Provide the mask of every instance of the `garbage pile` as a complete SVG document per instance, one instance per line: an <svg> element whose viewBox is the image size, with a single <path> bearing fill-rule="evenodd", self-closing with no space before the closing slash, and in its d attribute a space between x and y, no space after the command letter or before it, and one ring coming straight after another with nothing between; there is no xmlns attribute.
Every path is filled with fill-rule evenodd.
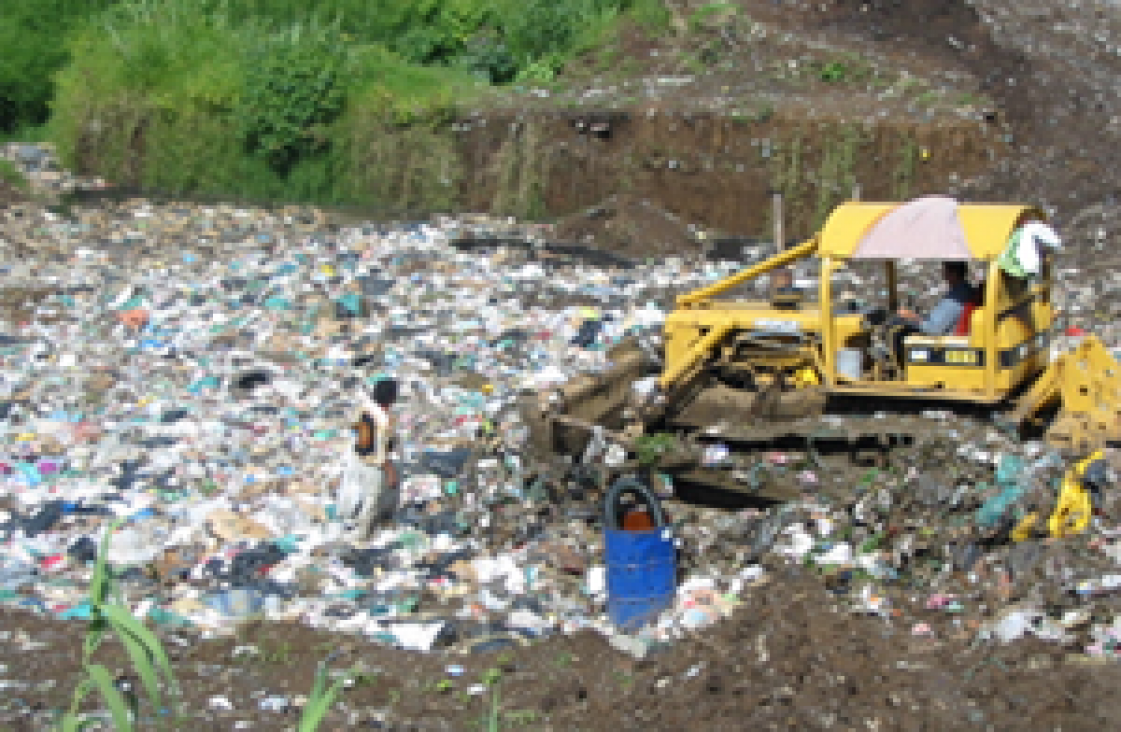
<svg viewBox="0 0 1121 732"><path fill-rule="evenodd" d="M0 158L14 164L30 185L32 189L38 193L53 195L71 193L77 191L94 191L103 190L108 187L104 179L94 176L79 176L64 168L57 158L53 146L47 143L31 144L12 142L0 146Z"/></svg>
<svg viewBox="0 0 1121 732"><path fill-rule="evenodd" d="M89 615L83 599L101 540L112 531L108 558L133 612L165 627L193 628L204 636L227 633L247 619L259 617L354 633L402 648L483 651L590 628L603 632L619 650L641 657L688 632L716 624L752 592L765 592L777 566L795 563L820 574L832 594L853 611L906 625L916 637L962 636L1006 642L1029 634L1107 656L1117 648L1120 514L1107 489L1088 531L1067 539L1010 540L1000 527L1022 517L1031 495L1046 495L1071 465L1039 445L1019 442L991 424L940 412L923 413L923 435L879 465L806 461L778 451L765 456L782 479L798 482L805 499L779 507L724 509L666 499L679 575L667 609L642 629L623 634L609 621L602 510L578 466L536 465L522 449L527 436L516 409L520 397L607 365L609 347L628 335L656 333L674 293L715 281L741 266L734 262L687 264L674 258L623 269L549 255L537 247L480 247L480 220L340 227L311 208L254 209L131 199L74 207L65 215L26 203L4 210L0 246L22 254L6 260L0 349L0 603L72 620ZM400 507L368 541L354 538L336 496L345 455L351 450L358 392L389 376L398 380ZM664 476L654 490L669 499L676 489ZM476 245L457 247L467 229Z"/></svg>
<svg viewBox="0 0 1121 732"><path fill-rule="evenodd" d="M253 210L225 206L161 205L138 199L74 208L68 217L28 205L4 211L4 241L27 254L5 265L11 302L2 329L3 452L0 458L0 602L74 619L89 613L82 599L101 538L116 523L108 555L135 611L159 623L222 633L250 615L357 632L414 649L502 636L506 643L603 622L602 562L596 555L598 517L576 489L523 463L517 450L525 435L514 415L516 395L604 365L607 346L626 334L657 327L671 290L721 277L725 270L687 272L674 262L617 273L542 257L527 250L456 250L454 223L338 229L311 209ZM369 542L351 541L335 495L356 412L356 392L389 375L399 380L401 507L393 522Z"/></svg>

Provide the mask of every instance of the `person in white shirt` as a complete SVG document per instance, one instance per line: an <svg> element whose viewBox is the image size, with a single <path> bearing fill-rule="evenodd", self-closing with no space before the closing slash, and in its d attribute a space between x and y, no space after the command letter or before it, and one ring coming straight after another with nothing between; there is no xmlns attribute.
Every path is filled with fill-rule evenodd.
<svg viewBox="0 0 1121 732"><path fill-rule="evenodd" d="M373 386L372 395L364 389L359 389L360 412L357 426L358 436L355 445L355 451L367 469L365 479L368 483L354 530L363 538L368 537L376 523L391 516L396 507L399 487L396 470L391 458L395 447L394 432L394 421L390 410L398 396L398 383L392 379L381 379Z"/></svg>

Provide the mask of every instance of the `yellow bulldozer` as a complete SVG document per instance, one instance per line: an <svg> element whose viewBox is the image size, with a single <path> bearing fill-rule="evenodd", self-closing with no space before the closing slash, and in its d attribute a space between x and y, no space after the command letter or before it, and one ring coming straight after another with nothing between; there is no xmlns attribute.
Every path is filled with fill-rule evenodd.
<svg viewBox="0 0 1121 732"><path fill-rule="evenodd" d="M1011 275L1002 258L1022 226L1047 220L1043 210L1026 204L962 203L941 196L895 203L847 202L834 209L817 235L723 280L678 297L675 310L666 316L660 343L623 342L609 354L610 368L578 376L555 390L533 395L521 410L539 452L583 457L612 453L619 469L633 468L636 455L658 435L677 435L672 447L656 454L657 469L691 481L779 500L792 496L783 486L760 486L749 471L720 469L712 464L712 444L742 446L746 452L791 434L821 440L840 430L855 441L873 435L881 443L890 442L890 419L830 419L834 405L858 404L865 413L900 407L982 411L1007 427L1037 430L1047 441L1077 457L1121 436L1121 372L1111 353L1092 335L1067 354L1051 354L1057 318L1052 301L1052 262L1044 255L1033 276ZM907 334L893 347L883 317L899 308L901 263L965 261L974 269L976 296L952 335ZM816 282L809 292L780 286L765 300L739 299L728 295L790 265L813 268ZM871 271L886 298L871 305L843 299L837 283L856 268Z"/></svg>

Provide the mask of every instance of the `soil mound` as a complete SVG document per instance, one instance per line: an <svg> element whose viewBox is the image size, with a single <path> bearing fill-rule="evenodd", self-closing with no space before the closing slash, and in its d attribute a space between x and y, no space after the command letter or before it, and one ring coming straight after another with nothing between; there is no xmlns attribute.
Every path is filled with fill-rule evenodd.
<svg viewBox="0 0 1121 732"><path fill-rule="evenodd" d="M562 219L555 228L555 237L558 241L592 245L632 259L655 257L699 255L701 251L701 244L696 227L690 225L677 216L647 199L624 194L611 196L597 205Z"/></svg>

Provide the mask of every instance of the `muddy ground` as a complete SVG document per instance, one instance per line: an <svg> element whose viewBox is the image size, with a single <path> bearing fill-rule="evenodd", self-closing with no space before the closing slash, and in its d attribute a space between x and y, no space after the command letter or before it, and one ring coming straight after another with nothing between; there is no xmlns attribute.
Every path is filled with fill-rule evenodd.
<svg viewBox="0 0 1121 732"><path fill-rule="evenodd" d="M598 730L760 729L925 730L991 729L1076 730L1110 729L1121 708L1115 689L1121 674L1115 663L1096 661L1042 641L1024 640L1007 647L970 647L968 629L943 639L913 638L902 624L840 611L837 597L801 567L783 567L766 586L753 590L731 620L639 661L614 650L597 634L586 632L501 652L464 656L403 652L301 627L247 626L237 638L199 643L183 633L165 638L190 715L176 725L180 729L291 729L298 714L260 708L267 697L306 694L318 660L336 648L335 667L360 666L366 670L328 719L325 729L462 730L483 728L497 696L503 729ZM5 612L0 644L7 666L21 668L20 678L43 679L31 688L8 688L4 696L25 701L38 710L64 704L76 679L76 654L82 631L80 625ZM6 730L41 729L45 714L38 723L7 721ZM110 668L128 663L118 647L106 654ZM926 618L939 629L946 620L931 610ZM463 667L462 676L447 672L452 665Z"/></svg>
<svg viewBox="0 0 1121 732"><path fill-rule="evenodd" d="M600 636L587 633L484 654L457 655L399 652L363 640L294 626L250 626L236 638L202 642L185 633L164 633L191 718L177 723L178 729L293 729L296 714L261 708L266 697L306 694L316 663L337 648L336 668L360 664L367 672L328 717L325 729L480 729L496 698L504 729L604 730L757 729L935 730L980 729L1110 729L1121 714L1121 668L1056 644L1027 640L1004 647L974 643L975 623L912 607L905 622L852 613L819 573L777 561L767 584L748 592L731 619L641 660L613 651ZM1102 246L1116 242L1116 201L1121 188L1121 135L1115 71L1120 57L1094 47L1094 30L1115 39L1121 8L1108 2L1025 3L865 0L814 2L739 0L753 15L797 35L841 38L910 64L930 64L958 73L999 101L998 124L1007 125L1014 140L1011 156L955 191L968 198L1031 199L1052 206L1075 243L1072 262L1103 261L1102 249L1088 246L1103 229ZM75 685L82 625L5 609L0 615L0 677L18 679L3 686L3 729L43 729ZM561 222L573 236L641 256L661 256L697 246L690 223L632 199L615 198L593 215ZM931 624L933 636L914 636L909 630L916 621ZM110 668L127 667L121 649L110 649ZM664 244L652 252L641 244L653 238ZM498 681L478 695L472 686ZM462 676L447 672L450 665L463 666Z"/></svg>

